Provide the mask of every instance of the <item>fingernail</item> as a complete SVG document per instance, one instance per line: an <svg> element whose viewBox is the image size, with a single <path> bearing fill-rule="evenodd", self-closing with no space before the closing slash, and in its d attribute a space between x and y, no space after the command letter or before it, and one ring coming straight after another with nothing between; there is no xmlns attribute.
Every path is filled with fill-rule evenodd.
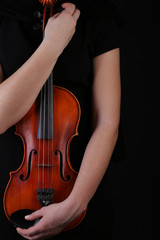
<svg viewBox="0 0 160 240"><path fill-rule="evenodd" d="M28 215L24 217L26 218L24 219L29 219L30 217L30 215Z"/></svg>

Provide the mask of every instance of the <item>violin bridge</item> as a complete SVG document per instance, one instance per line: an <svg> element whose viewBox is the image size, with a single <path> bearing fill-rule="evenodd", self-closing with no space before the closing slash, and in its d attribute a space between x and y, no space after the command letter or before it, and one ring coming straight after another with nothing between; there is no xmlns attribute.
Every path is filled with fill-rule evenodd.
<svg viewBox="0 0 160 240"><path fill-rule="evenodd" d="M56 165L52 164L37 164L37 167L54 167Z"/></svg>
<svg viewBox="0 0 160 240"><path fill-rule="evenodd" d="M45 206L46 206L50 205L53 201L53 199L54 189L50 189L49 188L45 189L37 189L37 198L40 203L42 207Z"/></svg>

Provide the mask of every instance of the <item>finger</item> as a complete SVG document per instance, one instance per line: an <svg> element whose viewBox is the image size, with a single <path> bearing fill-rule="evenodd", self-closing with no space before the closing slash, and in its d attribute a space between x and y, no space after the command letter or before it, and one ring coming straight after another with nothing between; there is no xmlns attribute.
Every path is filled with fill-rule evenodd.
<svg viewBox="0 0 160 240"><path fill-rule="evenodd" d="M76 9L73 14L73 16L75 19L77 21L80 15L80 10L78 9Z"/></svg>
<svg viewBox="0 0 160 240"><path fill-rule="evenodd" d="M36 211L29 215L25 216L25 219L29 221L32 221L42 217L43 216L41 208L40 210Z"/></svg>
<svg viewBox="0 0 160 240"><path fill-rule="evenodd" d="M31 227L28 229L16 228L16 229L18 233L26 238L33 237L42 233L41 228L41 224L36 224L35 226Z"/></svg>
<svg viewBox="0 0 160 240"><path fill-rule="evenodd" d="M69 3L65 3L61 5L63 6L62 7L66 10L63 10L64 13L66 11L72 15L74 12L76 8L77 7L73 4Z"/></svg>
<svg viewBox="0 0 160 240"><path fill-rule="evenodd" d="M51 233L41 233L32 237L27 237L22 235L23 237L28 239L35 240L42 240L47 239L55 236Z"/></svg>
<svg viewBox="0 0 160 240"><path fill-rule="evenodd" d="M40 234L30 237L24 235L20 235L24 238L30 240L43 240L48 238L48 235L45 235L41 233L42 234Z"/></svg>

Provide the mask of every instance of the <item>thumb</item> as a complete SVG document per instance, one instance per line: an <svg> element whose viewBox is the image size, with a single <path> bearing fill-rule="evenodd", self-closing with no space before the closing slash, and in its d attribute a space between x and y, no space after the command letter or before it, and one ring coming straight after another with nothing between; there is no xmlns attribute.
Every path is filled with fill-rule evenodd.
<svg viewBox="0 0 160 240"><path fill-rule="evenodd" d="M29 221L32 221L42 217L43 215L41 210L42 209L38 210L29 215L25 216L25 219Z"/></svg>
<svg viewBox="0 0 160 240"><path fill-rule="evenodd" d="M54 14L52 18L53 18L53 19L58 17L61 13L60 12L55 14Z"/></svg>

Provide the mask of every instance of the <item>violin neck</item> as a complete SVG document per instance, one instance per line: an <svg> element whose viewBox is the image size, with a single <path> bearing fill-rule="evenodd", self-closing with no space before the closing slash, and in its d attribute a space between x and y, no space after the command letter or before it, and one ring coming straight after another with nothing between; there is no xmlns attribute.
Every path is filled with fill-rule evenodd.
<svg viewBox="0 0 160 240"><path fill-rule="evenodd" d="M43 87L40 94L40 102L39 115L38 134L38 139L54 139L54 120L53 101L53 73L51 73L51 74Z"/></svg>

